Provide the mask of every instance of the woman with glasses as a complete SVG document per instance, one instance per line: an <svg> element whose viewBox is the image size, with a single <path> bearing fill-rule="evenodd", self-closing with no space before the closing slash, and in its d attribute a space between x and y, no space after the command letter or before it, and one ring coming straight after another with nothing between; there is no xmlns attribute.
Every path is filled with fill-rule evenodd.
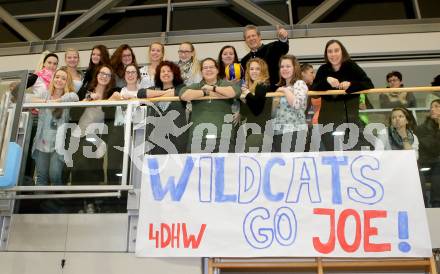
<svg viewBox="0 0 440 274"><path fill-rule="evenodd" d="M201 76L200 69L199 61L197 59L195 49L193 44L189 42L185 42L180 44L178 52L179 58L178 65L180 69L183 81L187 85L200 82L202 78Z"/></svg>
<svg viewBox="0 0 440 274"><path fill-rule="evenodd" d="M92 80L95 75L97 68L102 65L110 65L110 59L108 50L106 46L102 45L97 45L92 48L88 67L84 75L82 86L77 94L82 101L85 97L88 90L89 91L91 87L90 86Z"/></svg>
<svg viewBox="0 0 440 274"><path fill-rule="evenodd" d="M148 53L148 58L150 62L150 64L145 66L140 69L140 73L141 77L140 86L142 88L147 88L155 85L154 81L156 69L160 62L162 62L164 58L165 50L164 46L162 43L158 42L154 42L150 45Z"/></svg>
<svg viewBox="0 0 440 274"><path fill-rule="evenodd" d="M115 51L111 57L111 58L110 62L114 72L116 74L115 85L117 88L121 88L125 86L124 75L125 77L125 67L130 64L134 64L137 68L138 67L137 63L136 58L132 49L129 45L125 44L121 44Z"/></svg>
<svg viewBox="0 0 440 274"><path fill-rule="evenodd" d="M108 156L108 161L107 176L109 183L116 184L120 182L122 173L122 166L123 152L114 147L124 147L124 128L126 116L125 106L117 106L114 116L114 122L109 126L108 149L109 147ZM124 81L125 85L121 88L120 92L114 92L109 99L112 100L126 100L136 98L139 89L140 77L139 67L135 64L128 64L124 69Z"/></svg>
<svg viewBox="0 0 440 274"><path fill-rule="evenodd" d="M104 155L106 150L105 143L102 139L107 139L105 135L101 136L97 126L104 125L105 119L105 114L102 106L95 107L89 107L85 108L79 120L78 125L81 131L80 136L79 148L73 156L73 167L71 171L72 177L72 184L95 184L104 182L104 171L103 167L104 159ZM111 91L114 85L114 79L112 70L109 65L102 65L97 67L95 76L90 83L90 88L83 101L91 101L104 100L108 99ZM84 148L90 146L95 147L92 152L86 153ZM92 134L96 134L100 139L90 136Z"/></svg>
<svg viewBox="0 0 440 274"><path fill-rule="evenodd" d="M162 101L155 104L155 106L150 108L148 120L152 122L152 126L147 125L147 141L153 145L148 150L150 154L165 154L186 153L186 143L188 138L186 125L187 125L185 114L185 102L181 101L170 102ZM137 95L138 98L147 98L170 97L179 96L179 93L184 86L179 67L175 63L167 61L163 61L156 67L155 78L156 85L140 90Z"/></svg>
<svg viewBox="0 0 440 274"><path fill-rule="evenodd" d="M56 151L56 146L64 142L57 141L57 134L63 124L69 120L69 109L57 108L45 108L40 110L37 129L32 148L32 157L35 161L36 167L36 185L42 186L51 184L54 185L63 185L64 156ZM40 94L39 98L35 98L30 101L34 102L45 102L49 103L66 102L73 102L78 101L78 97L74 90L73 82L70 73L64 68L56 70L50 83L47 91ZM65 132L60 136L66 137Z"/></svg>
<svg viewBox="0 0 440 274"><path fill-rule="evenodd" d="M391 92L387 93L381 93L379 96L380 108L395 108L400 107L411 108L416 107L416 99L413 93L407 92ZM386 79L388 84L388 88L403 88L402 75L399 71L392 71L386 75Z"/></svg>
<svg viewBox="0 0 440 274"><path fill-rule="evenodd" d="M192 84L181 89L180 94L181 101L192 102L192 114L190 120L192 124L189 132L188 151L193 153L202 150L206 152L225 152L230 151L234 144L235 136L232 136L233 132L232 127L232 112L231 107L234 98L239 98L241 92L239 86L235 84L219 78L219 70L217 62L212 58L206 58L201 62L202 74L203 79L198 83ZM207 148L203 148L202 142L206 142ZM202 100L204 97L209 99Z"/></svg>

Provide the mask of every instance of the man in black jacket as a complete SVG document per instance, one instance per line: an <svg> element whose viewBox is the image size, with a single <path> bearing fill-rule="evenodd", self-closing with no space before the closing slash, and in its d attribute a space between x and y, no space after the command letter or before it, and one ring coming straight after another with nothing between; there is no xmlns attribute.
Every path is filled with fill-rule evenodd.
<svg viewBox="0 0 440 274"><path fill-rule="evenodd" d="M281 56L285 55L289 51L288 36L288 32L284 28L277 26L277 32L278 40L265 45L262 42L261 34L257 27L253 25L247 25L244 29L243 33L244 39L247 45L251 50L246 56L241 59L241 64L244 69L246 69L246 65L248 61L252 58L258 57L266 61L268 65L270 79L270 83L273 88L279 81L279 60Z"/></svg>

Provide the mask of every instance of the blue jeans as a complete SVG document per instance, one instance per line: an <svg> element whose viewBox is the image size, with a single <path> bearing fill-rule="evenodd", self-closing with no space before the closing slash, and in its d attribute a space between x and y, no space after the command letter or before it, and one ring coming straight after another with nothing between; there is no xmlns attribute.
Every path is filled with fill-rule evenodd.
<svg viewBox="0 0 440 274"><path fill-rule="evenodd" d="M36 167L36 186L44 186L49 185L49 181L53 185L63 185L63 176L64 162L60 158L60 157L56 152L48 153L43 152L36 150L34 152L34 156Z"/></svg>

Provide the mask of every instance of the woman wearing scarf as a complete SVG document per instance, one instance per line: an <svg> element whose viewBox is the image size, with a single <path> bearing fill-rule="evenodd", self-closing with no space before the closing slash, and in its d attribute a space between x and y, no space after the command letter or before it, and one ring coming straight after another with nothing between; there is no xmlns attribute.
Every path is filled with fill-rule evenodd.
<svg viewBox="0 0 440 274"><path fill-rule="evenodd" d="M419 142L417 137L414 133L415 122L410 112L406 108L402 108L395 108L391 111L390 122L389 120L390 125L388 128L381 130L378 134L378 139L376 142L375 147L376 149L393 150L409 150L413 149L416 153L417 159L418 157Z"/></svg>

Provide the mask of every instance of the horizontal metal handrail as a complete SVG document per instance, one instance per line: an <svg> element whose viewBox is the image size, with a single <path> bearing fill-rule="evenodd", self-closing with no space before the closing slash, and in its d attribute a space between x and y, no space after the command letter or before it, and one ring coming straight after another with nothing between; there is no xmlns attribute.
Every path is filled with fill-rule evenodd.
<svg viewBox="0 0 440 274"><path fill-rule="evenodd" d="M67 198L89 198L110 197L120 197L120 193L121 192L118 191L114 192L110 192L88 193L82 193L70 194L72 193L64 194L37 194L27 195L29 194L20 195L0 196L0 200L6 200L27 199L46 199Z"/></svg>
<svg viewBox="0 0 440 274"><path fill-rule="evenodd" d="M177 95L172 97L160 97L140 99L118 100L107 100L85 101L76 102L44 103L27 103L23 104L23 108L41 108L64 107L77 107L112 106L124 106L131 104L139 105L143 103L152 102L164 102L181 101ZM353 93L355 94L375 94L395 92L413 92L417 93L440 92L440 86L436 86L434 87L416 87L394 88L382 88L370 89ZM347 93L343 90L330 90L326 91L308 91L308 96L317 96L340 95L346 95ZM281 92L271 92L266 94L266 97L281 97L285 95ZM205 96L194 100L221 100L224 98ZM244 99L244 96L240 97Z"/></svg>
<svg viewBox="0 0 440 274"><path fill-rule="evenodd" d="M133 190L133 185L94 185L74 186L70 186L66 185L64 186L17 186L10 188L4 189L1 191L10 192L22 192L31 191L35 192L44 191L42 192L57 191L55 192L64 191L74 192L81 191L128 191Z"/></svg>

